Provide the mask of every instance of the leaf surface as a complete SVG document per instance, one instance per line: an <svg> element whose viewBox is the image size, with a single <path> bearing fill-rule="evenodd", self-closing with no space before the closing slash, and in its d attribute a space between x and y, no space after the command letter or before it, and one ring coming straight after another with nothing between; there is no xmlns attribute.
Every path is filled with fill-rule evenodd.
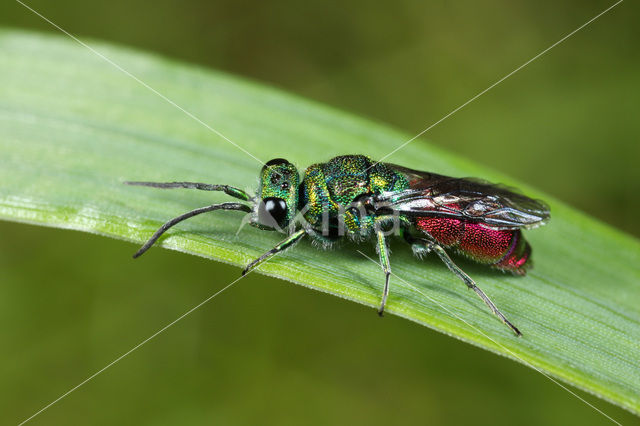
<svg viewBox="0 0 640 426"><path fill-rule="evenodd" d="M92 47L175 103L179 109L87 49L67 39L0 30L0 217L9 220L87 231L141 244L166 220L192 209L228 199L222 194L188 190L163 190L122 185L125 180L173 181L183 180L230 184L253 192L261 164L242 149L264 162L276 157L286 157L301 169L340 154L364 153L375 159L384 156L412 137L386 127L247 81L150 55L92 42ZM437 259L417 260L402 240L391 241L393 273L402 279L393 278L387 311L519 361L637 413L640 409L640 244L633 238L611 228L530 187L417 140L388 158L395 164L455 176L474 176L518 187L528 195L548 201L553 217L547 226L525 233L534 249L535 267L526 278L513 277L461 259L457 260L523 333L518 339ZM384 279L380 268L357 253L356 248L375 258L373 244L347 245L333 251L321 251L307 241L258 268L260 272L374 307L378 305ZM274 246L282 237L278 234L240 226L242 215L236 212L215 212L183 222L160 241L164 247L242 266ZM130 252L122 252L123 262L137 249L133 244ZM227 136L233 143L220 137L203 123Z"/></svg>

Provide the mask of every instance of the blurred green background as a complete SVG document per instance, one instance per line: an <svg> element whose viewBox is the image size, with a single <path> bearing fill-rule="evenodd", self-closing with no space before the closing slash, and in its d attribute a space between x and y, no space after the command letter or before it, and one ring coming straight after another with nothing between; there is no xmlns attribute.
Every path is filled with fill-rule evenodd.
<svg viewBox="0 0 640 426"><path fill-rule="evenodd" d="M270 278L253 274L33 420L33 424L477 424L481 425L608 424L608 420L535 371L398 318L378 319L373 310ZM531 1L448 2L216 1L195 0L146 2L138 0L98 2L30 0L26 3L72 33L136 47L253 79L386 123L415 135L613 3L600 1L535 2ZM0 422L15 425L238 276L239 269L160 249L136 263L129 258L135 246L86 234L0 222ZM640 187L637 99L640 92L638 5L625 2L430 131L425 137L436 144L512 175L629 233L640 235L637 216ZM0 4L0 25L53 32L57 31L14 1ZM638 419L618 408L578 392L623 424L638 424Z"/></svg>

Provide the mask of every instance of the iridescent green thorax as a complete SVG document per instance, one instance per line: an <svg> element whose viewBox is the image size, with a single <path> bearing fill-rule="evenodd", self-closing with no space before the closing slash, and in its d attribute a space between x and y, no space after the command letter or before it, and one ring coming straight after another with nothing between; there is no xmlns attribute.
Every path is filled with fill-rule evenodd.
<svg viewBox="0 0 640 426"><path fill-rule="evenodd" d="M383 163L375 163L368 157L361 155L350 155L336 157L325 163L314 164L305 171L300 190L299 209L303 211L305 220L313 226L321 223L323 213L332 216L338 215L340 211L348 210L359 197L391 191L400 191L408 188L409 184L405 176L393 170ZM350 218L348 214L345 218L347 228L352 230L361 225L357 217ZM356 221L350 225L349 219Z"/></svg>

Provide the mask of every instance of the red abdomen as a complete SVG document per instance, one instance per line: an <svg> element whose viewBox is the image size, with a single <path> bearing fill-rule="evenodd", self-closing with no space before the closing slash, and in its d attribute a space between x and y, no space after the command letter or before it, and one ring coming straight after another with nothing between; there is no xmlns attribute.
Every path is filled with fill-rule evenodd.
<svg viewBox="0 0 640 426"><path fill-rule="evenodd" d="M524 275L531 264L530 260L531 248L522 235L520 230L494 230L480 224L465 222L457 219L441 218L425 218L416 219L416 227L432 236L438 243L447 248L454 248L460 253L480 263L489 264L496 268L520 275Z"/></svg>

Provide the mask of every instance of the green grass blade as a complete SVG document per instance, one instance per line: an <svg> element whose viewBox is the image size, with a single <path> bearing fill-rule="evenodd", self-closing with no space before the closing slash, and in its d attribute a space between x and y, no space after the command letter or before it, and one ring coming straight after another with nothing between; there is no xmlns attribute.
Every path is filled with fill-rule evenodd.
<svg viewBox="0 0 640 426"><path fill-rule="evenodd" d="M261 164L85 48L67 39L3 31L0 37L0 217L4 219L86 231L141 243L165 220L192 209L227 199L223 194L184 190L161 190L122 185L125 180L171 181L184 180L223 183L249 189L254 186ZM594 220L545 195L494 172L416 140L388 160L407 166L457 176L477 176L518 186L528 194L548 201L553 212L550 224L526 234L534 248L535 269L525 278L512 277L463 260L459 262L523 333L519 340L436 259L416 260L401 241L391 241L393 272L412 286L393 278L388 311L529 365L637 413L640 409L640 246L636 240ZM378 159L411 137L388 128L249 82L141 53L97 43L96 49L263 161L276 157L286 157L302 168L339 154L362 153ZM382 272L348 245L336 251L322 252L305 242L260 267L260 272L376 307L383 284ZM161 241L162 246L241 266L277 244L281 236L245 227L236 235L242 216L233 212L216 212L184 222ZM374 257L373 245L361 245L359 249ZM121 254L124 262L138 247Z"/></svg>

